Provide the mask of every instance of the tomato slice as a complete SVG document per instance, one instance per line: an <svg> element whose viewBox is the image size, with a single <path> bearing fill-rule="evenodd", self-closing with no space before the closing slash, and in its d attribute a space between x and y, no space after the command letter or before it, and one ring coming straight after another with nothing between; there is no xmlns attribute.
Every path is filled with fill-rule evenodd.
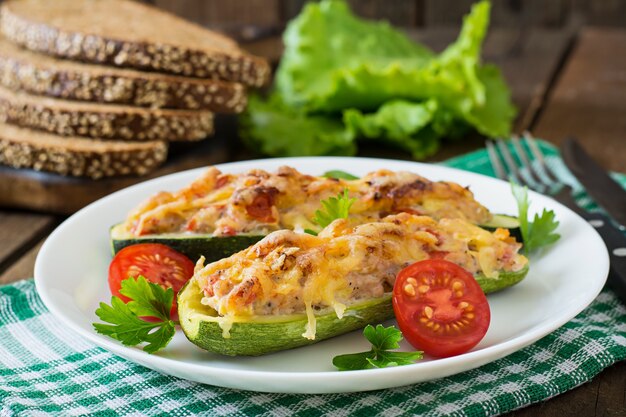
<svg viewBox="0 0 626 417"><path fill-rule="evenodd" d="M398 275L394 285L392 301L396 318L406 340L416 348L434 357L447 357L461 354L475 346L486 334L490 321L490 308L485 295L471 273L455 264L442 259L430 259L415 263L403 269Z"/></svg>
<svg viewBox="0 0 626 417"><path fill-rule="evenodd" d="M172 288L175 294L174 301L171 311L171 317L176 317L177 312L176 295L185 283L192 277L194 270L194 264L189 258L165 245L152 243L146 243L127 246L115 255L109 267L108 283L112 294L127 302L131 300L119 293L121 282L130 277L144 276L149 281L160 285L164 288Z"/></svg>

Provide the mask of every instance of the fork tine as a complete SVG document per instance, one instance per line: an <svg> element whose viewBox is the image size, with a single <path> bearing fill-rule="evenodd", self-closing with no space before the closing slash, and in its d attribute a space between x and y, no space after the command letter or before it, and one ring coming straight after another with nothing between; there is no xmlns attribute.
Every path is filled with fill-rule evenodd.
<svg viewBox="0 0 626 417"><path fill-rule="evenodd" d="M553 186L557 185L561 182L551 169L549 167L546 162L543 154L539 148L533 136L528 132L524 132L524 136L534 157L539 163L539 164L545 173L545 177L552 183L547 186Z"/></svg>
<svg viewBox="0 0 626 417"><path fill-rule="evenodd" d="M487 140L486 143L488 154L492 166L498 178L505 180L509 179L505 170L501 163L500 158L492 140Z"/></svg>
<svg viewBox="0 0 626 417"><path fill-rule="evenodd" d="M537 189L544 189L550 186L549 181L546 181L536 167L530 160L527 152L522 145L518 136L516 134L512 139L513 144L518 155L521 161L523 166L527 168L528 175L533 185Z"/></svg>
<svg viewBox="0 0 626 417"><path fill-rule="evenodd" d="M527 181L520 175L519 170L507 145L503 143L503 140L499 140L495 143L502 156L507 167L510 176L513 180L519 184L526 185Z"/></svg>

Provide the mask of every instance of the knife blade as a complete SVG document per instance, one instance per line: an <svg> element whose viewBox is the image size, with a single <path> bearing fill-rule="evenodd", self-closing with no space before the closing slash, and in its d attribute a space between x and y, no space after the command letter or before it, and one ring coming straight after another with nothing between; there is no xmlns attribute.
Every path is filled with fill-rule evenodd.
<svg viewBox="0 0 626 417"><path fill-rule="evenodd" d="M585 188L587 193L620 225L623 230L626 229L626 192L618 183L614 181L598 163L591 158L577 141L573 138L567 138L563 143L561 147L561 152L563 160L568 168Z"/></svg>
<svg viewBox="0 0 626 417"><path fill-rule="evenodd" d="M597 212L588 212L579 208L571 195L569 190L567 193L568 201L564 204L573 209L593 226L602 238L609 252L610 268L607 284L626 305L626 235L617 226L613 225L609 217ZM604 194L608 185L609 193L613 193L616 200L622 199L622 205L626 199L626 194L620 185L614 182L597 163L591 159L574 139L566 139L561 148L562 157L567 167L586 188L587 193L593 197L601 195L604 202L607 198ZM619 215L624 213L614 213L616 204L610 203L611 211L600 202L600 197L596 200L608 213L617 214L615 220L623 219ZM588 179L593 175L593 179ZM592 190L597 191L592 194Z"/></svg>

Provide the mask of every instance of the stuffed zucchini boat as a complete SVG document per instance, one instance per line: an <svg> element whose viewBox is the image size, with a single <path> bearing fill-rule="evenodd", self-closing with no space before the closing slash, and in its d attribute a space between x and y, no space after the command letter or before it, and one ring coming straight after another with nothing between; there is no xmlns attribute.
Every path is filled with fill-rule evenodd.
<svg viewBox="0 0 626 417"><path fill-rule="evenodd" d="M408 264L425 259L443 259L453 262L471 272L485 292L497 291L515 284L524 278L528 270L528 260L518 252L521 246L504 228L491 232L462 219L434 219L430 217L403 213L362 224L350 219L337 219L316 236L287 230L273 232L254 245L229 257L204 266L202 258L198 263L193 277L178 295L178 308L181 327L189 340L205 350L227 355L259 355L314 343L392 317L391 292L397 273Z"/></svg>
<svg viewBox="0 0 626 417"><path fill-rule="evenodd" d="M257 169L240 174L223 173L213 167L187 187L174 193L162 192L153 196L128 215L127 220L111 228L111 244L114 253L129 245L139 243L162 243L185 254L194 260L203 255L209 261L217 260L250 246L271 232L284 229L299 232L306 230L320 231L321 227L313 221L321 202L346 190L355 201L350 210L350 216L355 222L364 223L377 220L390 214L405 212L436 218L459 218L474 224L514 229L518 226L513 218L494 216L476 200L468 189L451 182L434 182L413 173L381 170L370 173L361 178L352 180L305 175L292 168L284 166L272 173Z"/></svg>

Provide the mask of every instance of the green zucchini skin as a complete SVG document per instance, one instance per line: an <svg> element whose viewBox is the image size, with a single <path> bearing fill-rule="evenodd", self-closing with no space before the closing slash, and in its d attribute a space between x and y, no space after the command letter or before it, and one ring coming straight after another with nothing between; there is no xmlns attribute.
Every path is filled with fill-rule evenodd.
<svg viewBox="0 0 626 417"><path fill-rule="evenodd" d="M143 243L158 243L163 244L175 250L184 254L195 262L203 255L206 259L207 264L230 256L235 253L247 248L262 239L265 235L239 235L224 237L218 237L210 235L169 235L165 234L161 235L149 235L138 237L123 237L119 231L122 225L115 225L110 230L110 240L113 255L128 246Z"/></svg>
<svg viewBox="0 0 626 417"><path fill-rule="evenodd" d="M502 290L512 286L523 280L527 274L529 269L528 263L524 268L519 271L511 272L500 272L497 278L490 278L480 275L476 276L475 278L478 283L485 294L488 294Z"/></svg>
<svg viewBox="0 0 626 417"><path fill-rule="evenodd" d="M492 232L499 228L508 229L511 236L515 238L519 242L523 242L521 231L519 224L519 219L514 216L499 214L494 214L492 220L486 224L478 225L482 228Z"/></svg>
<svg viewBox="0 0 626 417"><path fill-rule="evenodd" d="M122 230L122 224L118 224L111 227L110 232L110 239L113 256L126 246L143 243L161 243L186 255L195 262L203 255L208 263L227 257L249 247L262 239L265 235L238 235L223 237L216 237L211 235L191 234L178 234L149 235L138 237L126 236ZM479 227L492 231L499 227L507 228L516 239L521 242L521 232L519 228L519 222L515 227L516 217L496 214L490 223Z"/></svg>
<svg viewBox="0 0 626 417"><path fill-rule="evenodd" d="M192 316L198 312L206 313L210 308L200 304L200 291L195 281L191 280L178 294L178 310L181 328L188 339L202 349L215 353L232 356L257 356L311 344L355 330L390 319L394 316L391 300L391 294L348 307L342 319L338 319L334 311L316 316L316 337L313 341L302 336L308 319L304 314L274 318L273 320L234 322L230 330L230 337L225 338L221 327L216 322ZM529 271L527 267L519 271L501 273L496 280L478 276L477 281L486 294L509 287L521 281Z"/></svg>

